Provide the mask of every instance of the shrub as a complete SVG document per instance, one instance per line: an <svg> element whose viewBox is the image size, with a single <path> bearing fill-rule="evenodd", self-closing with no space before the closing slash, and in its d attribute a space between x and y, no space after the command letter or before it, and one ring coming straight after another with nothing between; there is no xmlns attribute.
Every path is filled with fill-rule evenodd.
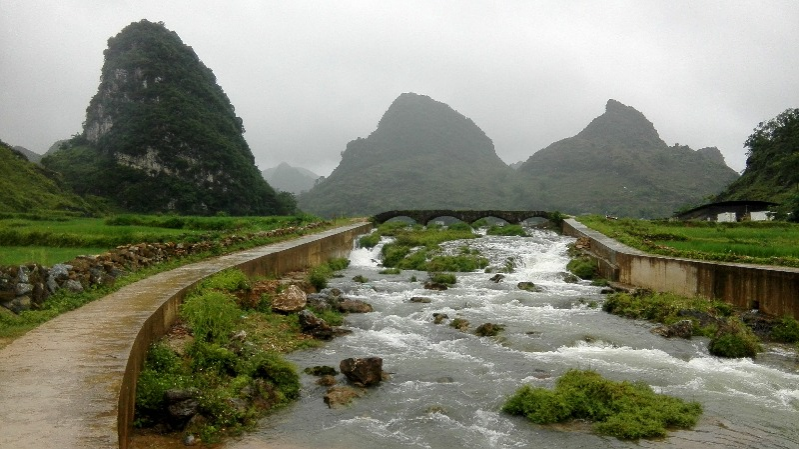
<svg viewBox="0 0 799 449"><path fill-rule="evenodd" d="M545 424L565 421L571 419L585 419L595 422L594 429L597 433L605 434L624 439L655 438L665 436L667 428L692 428L703 411L701 405L695 402L686 403L679 399L655 393L648 385L641 383L615 382L604 379L594 371L569 370L558 380L554 391L524 386L506 401L502 409L506 413L524 416L536 423Z"/></svg>
<svg viewBox="0 0 799 449"><path fill-rule="evenodd" d="M199 289L212 289L230 292L241 290L250 290L250 280L241 270L233 268L224 270L214 275L203 281L200 285Z"/></svg>
<svg viewBox="0 0 799 449"><path fill-rule="evenodd" d="M401 274L401 270L398 268L387 268L382 270L381 270L377 273L382 274L394 275Z"/></svg>
<svg viewBox="0 0 799 449"><path fill-rule="evenodd" d="M188 323L194 334L195 338L201 341L216 342L223 342L227 340L241 314L241 309L236 305L235 297L227 293L216 291L204 291L206 292L191 296L183 303L180 314Z"/></svg>
<svg viewBox="0 0 799 449"><path fill-rule="evenodd" d="M799 321L790 316L786 315L781 318L777 325L775 325L771 332L770 337L772 340L785 343L794 343L799 342Z"/></svg>
<svg viewBox="0 0 799 449"><path fill-rule="evenodd" d="M177 355L167 345L160 343L154 343L150 348L146 358L144 366L137 381L135 412L135 425L139 427L153 425L162 421L166 416L166 401L165 394L167 390L184 387L188 382L188 377L181 376L181 362Z"/></svg>
<svg viewBox="0 0 799 449"><path fill-rule="evenodd" d="M349 259L345 258L334 258L326 262L328 266L329 266L331 270L336 271L344 270L348 267L350 263Z"/></svg>
<svg viewBox="0 0 799 449"><path fill-rule="evenodd" d="M323 264L309 270L308 277L308 282L314 286L317 290L321 290L327 287L327 280L331 277L333 272L327 264Z"/></svg>
<svg viewBox="0 0 799 449"><path fill-rule="evenodd" d="M750 357L754 358L762 348L757 337L746 325L736 318L729 318L725 324L721 326L714 337L709 341L708 349L711 354L716 356L732 358Z"/></svg>
<svg viewBox="0 0 799 449"><path fill-rule="evenodd" d="M567 265L567 269L574 274L582 279L593 279L597 273L597 269L596 262L589 257L585 256L581 256L570 261Z"/></svg>
<svg viewBox="0 0 799 449"><path fill-rule="evenodd" d="M381 237L379 233L375 232L365 235L359 238L359 246L363 248L372 248L376 246L379 242Z"/></svg>
<svg viewBox="0 0 799 449"><path fill-rule="evenodd" d="M285 402L299 397L300 387L299 376L296 369L292 364L276 354L272 354L264 352L260 352L247 361L247 373L254 378L264 379L276 387L279 393L279 402Z"/></svg>
<svg viewBox="0 0 799 449"><path fill-rule="evenodd" d="M455 285L457 281L456 276L450 273L434 273L430 275L430 281L436 283L451 285Z"/></svg>

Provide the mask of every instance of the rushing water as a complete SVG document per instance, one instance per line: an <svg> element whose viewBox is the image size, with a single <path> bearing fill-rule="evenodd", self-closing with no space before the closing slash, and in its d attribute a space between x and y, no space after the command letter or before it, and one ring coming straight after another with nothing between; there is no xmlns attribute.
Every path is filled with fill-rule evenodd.
<svg viewBox="0 0 799 449"><path fill-rule="evenodd" d="M498 284L488 280L493 275L480 272L458 274L457 286L441 293L422 289L422 282L409 282L412 275L423 281L427 273L404 271L398 275L379 275L378 250L355 249L345 276L330 283L352 297L372 303L375 312L347 317L346 325L355 332L334 340L321 349L290 354L289 358L301 368L319 365L337 366L343 358L381 356L391 377L346 408L330 409L322 402L326 388L314 384L316 378L303 374L303 392L300 402L264 420L260 429L241 441L229 444L228 448L432 448L579 448L638 447L799 448L799 368L794 353L772 349L756 361L748 359L728 360L707 355L707 339L667 339L650 333L651 324L616 317L601 311L602 296L596 286L564 283L567 238L536 229L531 237L490 237L444 244L454 251L464 245L480 250L496 266L503 266L511 257L517 268ZM705 412L695 430L673 432L664 440L628 442L592 434L588 425L540 426L498 411L506 398L524 383L551 388L558 376L571 368L592 369L613 380L645 381L659 392L702 403ZM432 321L435 312L469 320L472 329L487 321L507 326L499 337L479 337ZM536 293L519 290L516 283L529 280L544 289ZM413 303L408 300L415 296L431 297L432 303ZM370 279L363 285L350 280L358 274Z"/></svg>

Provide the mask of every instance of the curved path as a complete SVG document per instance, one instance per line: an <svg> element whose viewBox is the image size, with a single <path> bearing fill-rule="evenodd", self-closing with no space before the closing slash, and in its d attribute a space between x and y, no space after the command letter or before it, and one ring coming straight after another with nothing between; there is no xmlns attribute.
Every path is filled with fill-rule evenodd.
<svg viewBox="0 0 799 449"><path fill-rule="evenodd" d="M147 346L167 330L176 315L179 303L186 291L202 279L225 268L238 266L249 275L278 274L315 265L333 257L343 257L351 250L354 237L367 231L372 225L360 223L284 242L243 251L184 266L171 271L161 273L125 287L110 295L49 321L0 350L0 449L126 448L132 419L135 383Z"/></svg>

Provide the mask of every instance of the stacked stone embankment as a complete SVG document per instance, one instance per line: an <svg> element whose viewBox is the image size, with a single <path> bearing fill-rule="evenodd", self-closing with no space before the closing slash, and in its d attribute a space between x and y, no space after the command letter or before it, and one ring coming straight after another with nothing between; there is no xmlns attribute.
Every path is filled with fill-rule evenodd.
<svg viewBox="0 0 799 449"><path fill-rule="evenodd" d="M160 263L177 259L196 254L222 249L250 240L284 236L297 234L317 228L328 223L318 222L300 227L289 227L240 235L230 235L217 240L205 240L193 243L143 243L124 245L98 255L79 256L69 261L48 267L37 263L8 266L0 266L0 306L18 314L26 310L41 308L48 297L60 289L66 289L72 292L81 292L94 286L112 285L118 277Z"/></svg>

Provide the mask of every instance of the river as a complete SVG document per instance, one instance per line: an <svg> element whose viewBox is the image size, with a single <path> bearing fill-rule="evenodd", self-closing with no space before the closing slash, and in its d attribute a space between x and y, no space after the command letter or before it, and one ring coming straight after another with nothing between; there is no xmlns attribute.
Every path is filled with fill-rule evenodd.
<svg viewBox="0 0 799 449"><path fill-rule="evenodd" d="M774 346L756 359L722 359L708 355L706 338L667 339L651 333L652 324L613 316L602 311L600 289L586 283L570 284L563 281L569 238L541 230L531 230L531 237L484 237L468 241L448 242L445 246L454 251L465 245L479 250L497 267L512 259L517 268L500 283L491 282L492 273L459 273L457 286L441 292L422 289L425 272L404 271L398 275L379 275L378 248L353 250L350 267L330 283L351 297L372 303L375 312L349 316L345 323L354 333L334 340L321 349L293 353L287 357L300 368L319 365L337 366L344 358L379 356L391 377L346 408L330 409L322 402L327 387L317 386L313 376L302 374L303 392L299 402L263 420L257 431L225 446L231 449L284 448L381 449L408 448L650 448L799 448L799 365L795 353ZM666 439L632 442L594 435L586 423L542 427L499 411L506 397L524 384L551 388L559 375L572 368L595 370L609 379L647 382L658 392L700 402L706 410L694 430L671 432ZM461 332L445 324L433 324L434 312L469 320L470 331ZM506 325L499 337L478 337L469 332L486 321ZM519 281L531 281L542 288L542 292L527 292L516 288ZM409 302L413 296L429 297L430 303ZM358 274L370 280L364 284L351 281Z"/></svg>

